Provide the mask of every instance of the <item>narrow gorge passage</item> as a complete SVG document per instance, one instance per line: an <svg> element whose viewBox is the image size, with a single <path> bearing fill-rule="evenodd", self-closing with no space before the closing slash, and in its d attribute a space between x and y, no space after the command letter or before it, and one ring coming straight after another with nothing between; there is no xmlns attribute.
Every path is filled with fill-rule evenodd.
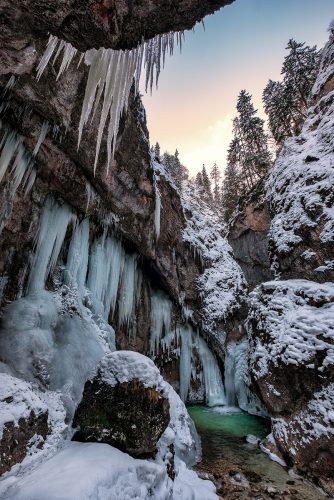
<svg viewBox="0 0 334 500"><path fill-rule="evenodd" d="M331 0L320 0L316 8L312 0L240 0L156 0L96 0L46 2L42 0L0 0L0 498L6 500L187 500L282 499L308 500L334 497L334 24Z"/></svg>

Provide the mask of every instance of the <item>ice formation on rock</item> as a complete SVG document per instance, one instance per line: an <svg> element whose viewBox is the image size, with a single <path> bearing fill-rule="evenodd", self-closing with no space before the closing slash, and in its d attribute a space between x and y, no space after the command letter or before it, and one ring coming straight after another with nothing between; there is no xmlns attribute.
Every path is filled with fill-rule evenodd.
<svg viewBox="0 0 334 500"><path fill-rule="evenodd" d="M168 297L161 291L151 289L151 321L150 344L150 352L154 355L157 351L159 347L162 337L168 335L171 329L171 324L172 304Z"/></svg>
<svg viewBox="0 0 334 500"><path fill-rule="evenodd" d="M10 128L0 120L0 129L3 133L0 143L0 184L10 167L11 184L10 188L12 198L21 184L23 185L26 195L30 191L34 183L36 176L36 172L34 167L35 159L42 144L49 130L49 123L45 120L42 125L38 139L32 153L28 151L24 144L24 137L14 130Z"/></svg>
<svg viewBox="0 0 334 500"><path fill-rule="evenodd" d="M119 125L122 113L126 111L131 87L134 81L137 92L143 63L146 69L146 89L152 90L154 83L158 84L161 68L164 64L167 51L172 55L175 44L182 46L183 32L160 34L151 40L145 41L135 49L123 51L117 51L110 49L92 49L86 52L84 58L86 64L89 68L89 72L79 125L78 146L80 145L84 127L93 118L101 102L101 112L97 135L96 152L94 166L94 172L97 166L103 133L107 128L107 165L109 169L114 157ZM50 34L49 42L37 68L37 76L39 80L53 56L53 64L63 52L62 59L57 77L57 81L70 64L78 51L69 44Z"/></svg>

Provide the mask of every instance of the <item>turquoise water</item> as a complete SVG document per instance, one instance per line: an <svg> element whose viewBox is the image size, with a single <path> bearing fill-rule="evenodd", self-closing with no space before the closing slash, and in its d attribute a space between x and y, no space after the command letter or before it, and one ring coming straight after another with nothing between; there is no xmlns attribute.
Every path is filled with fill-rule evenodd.
<svg viewBox="0 0 334 500"><path fill-rule="evenodd" d="M265 438L270 432L270 422L266 419L250 415L244 412L222 414L214 409L199 405L194 406L189 406L188 411L195 423L199 433L210 431L215 432L221 432L226 438L231 437L237 437L242 438L249 434L255 435L261 439Z"/></svg>
<svg viewBox="0 0 334 500"><path fill-rule="evenodd" d="M310 484L290 475L286 469L270 459L266 454L262 452L257 444L250 444L246 442L245 437L251 434L261 439L265 438L270 432L270 424L269 420L247 414L243 412L233 413L219 413L219 409L209 408L202 405L188 406L189 413L194 421L202 442L202 458L201 469L209 473L234 467L243 472L247 478L255 474L264 486L273 486L281 491L285 491L289 488L294 488L295 493L284 498L299 500L309 500L324 499L323 495ZM246 496L240 496L243 500ZM222 407L221 411L225 411ZM260 498L268 498L264 496Z"/></svg>

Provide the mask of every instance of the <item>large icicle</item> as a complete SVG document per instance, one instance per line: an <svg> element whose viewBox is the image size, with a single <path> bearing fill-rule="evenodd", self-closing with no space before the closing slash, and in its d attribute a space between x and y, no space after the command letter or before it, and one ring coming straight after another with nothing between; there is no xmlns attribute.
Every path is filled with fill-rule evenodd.
<svg viewBox="0 0 334 500"><path fill-rule="evenodd" d="M34 257L32 262L28 285L28 293L34 292L44 289L45 283L48 276L56 264L59 256L69 223L74 217L72 213L67 205L60 205L50 196L47 200L43 210Z"/></svg>
<svg viewBox="0 0 334 500"><path fill-rule="evenodd" d="M155 211L154 218L155 226L156 240L158 240L160 235L161 223L161 195L158 186L157 182L157 178L155 178L155 183L154 181L155 189Z"/></svg>
<svg viewBox="0 0 334 500"><path fill-rule="evenodd" d="M225 392L219 367L215 357L204 340L199 335L195 333L191 326L187 325L180 328L181 343L180 366L180 397L186 403L190 388L191 376L193 369L193 349L196 349L198 352L203 371L205 391L206 403L209 406L218 406L226 404Z"/></svg>
<svg viewBox="0 0 334 500"><path fill-rule="evenodd" d="M0 158L0 184L3 179L10 165L12 164L11 171L10 171L12 179L12 195L13 197L22 181L25 187L25 192L28 193L32 187L36 176L34 165L35 160L41 145L44 141L49 128L49 123L44 121L36 144L32 154L27 151L23 143L24 138L15 131L0 123L1 127L5 130L0 145L0 149L1 153Z"/></svg>
<svg viewBox="0 0 334 500"><path fill-rule="evenodd" d="M190 388L192 368L192 360L193 338L193 332L192 328L187 325L181 327L180 331L181 343L179 376L180 378L180 390L179 390L182 401L186 402Z"/></svg>
<svg viewBox="0 0 334 500"><path fill-rule="evenodd" d="M87 219L76 225L72 237L69 248L65 273L65 283L72 288L74 287L78 289L79 296L82 297L83 295L85 285L88 265L89 243L89 220Z"/></svg>
<svg viewBox="0 0 334 500"><path fill-rule="evenodd" d="M87 283L87 288L91 291L92 303L92 307L95 313L101 315L107 320L111 309L114 311L121 276L124 264L125 253L120 242L113 238L104 235L95 241L92 247L89 262L89 269Z"/></svg>
<svg viewBox="0 0 334 500"><path fill-rule="evenodd" d="M100 103L101 103L101 114L98 128L94 168L94 172L97 166L103 133L107 129L107 166L110 167L114 157L119 126L121 115L127 108L130 91L134 80L137 92L139 83L143 61L146 69L146 89L152 91L154 82L157 86L161 68L165 62L166 52L173 53L176 38L176 45L182 46L183 32L170 32L144 42L136 48L129 51L117 51L102 48L98 50L94 49L87 51L84 57L86 65L90 67L79 125L78 142L78 148L82 138L83 128L93 118ZM54 54L53 64L63 51L63 56L57 78L67 69L77 52L71 45L51 35L44 54L38 66L37 73L38 80L41 76Z"/></svg>
<svg viewBox="0 0 334 500"><path fill-rule="evenodd" d="M118 315L119 325L128 325L132 315L136 301L138 290L137 271L137 260L135 255L126 255L125 260L123 273L119 298L119 302Z"/></svg>
<svg viewBox="0 0 334 500"><path fill-rule="evenodd" d="M216 359L204 340L200 337L198 337L198 345L200 358L203 369L206 398L206 402L208 406L217 406L226 404L225 392L219 367Z"/></svg>
<svg viewBox="0 0 334 500"><path fill-rule="evenodd" d="M163 334L167 335L170 333L171 327L172 304L168 297L161 291L151 289L151 321L150 344L150 351L152 355L156 354L158 348Z"/></svg>

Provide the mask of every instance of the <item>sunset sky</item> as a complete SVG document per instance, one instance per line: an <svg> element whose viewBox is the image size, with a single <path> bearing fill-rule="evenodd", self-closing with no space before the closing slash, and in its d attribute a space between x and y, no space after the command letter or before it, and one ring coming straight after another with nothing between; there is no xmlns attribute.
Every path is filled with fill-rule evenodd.
<svg viewBox="0 0 334 500"><path fill-rule="evenodd" d="M151 143L159 142L163 151L173 152L178 148L182 162L188 167L192 174L196 173L204 163L210 169L215 160L223 171L225 163L226 150L231 139L231 121L234 115L237 96L240 90L244 88L253 95L254 104L264 118L261 100L262 92L269 78L280 79L280 72L287 42L292 37L299 41L305 41L311 45L323 46L328 38L327 28L334 15L334 0L236 0L232 5L205 19L205 32L201 24L196 26L195 33L187 31L181 55L177 50L173 57L168 58L164 69L161 74L158 91L154 90L152 96L144 95L144 102L147 112Z"/></svg>

